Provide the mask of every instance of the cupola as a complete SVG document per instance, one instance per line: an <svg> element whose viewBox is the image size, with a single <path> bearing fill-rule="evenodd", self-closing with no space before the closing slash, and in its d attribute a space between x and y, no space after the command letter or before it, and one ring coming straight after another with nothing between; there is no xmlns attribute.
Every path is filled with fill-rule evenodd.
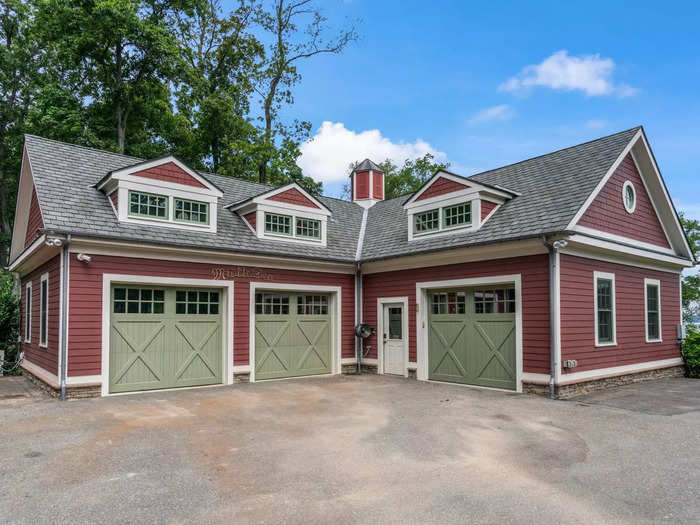
<svg viewBox="0 0 700 525"><path fill-rule="evenodd" d="M366 159L355 166L350 176L351 182L351 200L366 208L370 207L379 201L384 200L385 192L385 183L383 170L379 165L368 159Z"/></svg>

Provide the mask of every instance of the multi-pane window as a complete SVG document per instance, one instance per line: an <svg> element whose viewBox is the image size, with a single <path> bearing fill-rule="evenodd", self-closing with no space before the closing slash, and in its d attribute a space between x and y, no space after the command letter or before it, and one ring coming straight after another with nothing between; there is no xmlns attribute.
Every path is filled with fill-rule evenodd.
<svg viewBox="0 0 700 525"><path fill-rule="evenodd" d="M48 273L41 276L40 287L40 340L39 344L42 346L47 346L48 330Z"/></svg>
<svg viewBox="0 0 700 525"><path fill-rule="evenodd" d="M30 281L26 286L25 291L25 342L31 342L31 325L32 303L32 285Z"/></svg>
<svg viewBox="0 0 700 525"><path fill-rule="evenodd" d="M414 214L414 233L418 234L438 230L439 226L439 210L436 209L421 213Z"/></svg>
<svg viewBox="0 0 700 525"><path fill-rule="evenodd" d="M448 292L437 292L432 294L431 306L433 314L465 314L466 310L466 293L463 291L450 291Z"/></svg>
<svg viewBox="0 0 700 525"><path fill-rule="evenodd" d="M165 294L163 289L120 287L114 288L113 312L116 314L164 314Z"/></svg>
<svg viewBox="0 0 700 525"><path fill-rule="evenodd" d="M660 284L658 281L646 280L645 284L646 290L646 335L647 341L657 341L661 340L660 327Z"/></svg>
<svg viewBox="0 0 700 525"><path fill-rule="evenodd" d="M300 315L328 315L328 296L324 295L299 295L297 302L297 313Z"/></svg>
<svg viewBox="0 0 700 525"><path fill-rule="evenodd" d="M595 279L596 300L595 298L596 324L596 343L600 345L610 344L614 344L615 340L615 314L614 281L613 276L596 276Z"/></svg>
<svg viewBox="0 0 700 525"><path fill-rule="evenodd" d="M321 239L321 221L313 219L298 217L296 219L296 237L302 237L316 239Z"/></svg>
<svg viewBox="0 0 700 525"><path fill-rule="evenodd" d="M186 314L219 315L219 292L215 291L181 290L176 290L176 301L175 308L176 314Z"/></svg>
<svg viewBox="0 0 700 525"><path fill-rule="evenodd" d="M255 297L256 305L256 314L275 315L289 315L289 310L290 299L289 295L270 293L257 293Z"/></svg>
<svg viewBox="0 0 700 525"><path fill-rule="evenodd" d="M269 233L285 235L291 235L292 231L291 224L292 220L291 216L269 213L265 213L265 232Z"/></svg>
<svg viewBox="0 0 700 525"><path fill-rule="evenodd" d="M166 196L133 191L129 191L129 215L159 218L164 219L168 219L168 197Z"/></svg>
<svg viewBox="0 0 700 525"><path fill-rule="evenodd" d="M209 204L204 202L174 198L174 220L180 222L186 222L198 224L209 224Z"/></svg>
<svg viewBox="0 0 700 525"><path fill-rule="evenodd" d="M476 290L474 293L474 309L476 314L512 313L515 313L515 289L511 288L503 289Z"/></svg>
<svg viewBox="0 0 700 525"><path fill-rule="evenodd" d="M388 307L389 321L389 328L388 332L389 339L398 340L402 339L402 307Z"/></svg>
<svg viewBox="0 0 700 525"><path fill-rule="evenodd" d="M471 203L467 202L453 206L443 208L443 222L445 228L449 228L471 224Z"/></svg>

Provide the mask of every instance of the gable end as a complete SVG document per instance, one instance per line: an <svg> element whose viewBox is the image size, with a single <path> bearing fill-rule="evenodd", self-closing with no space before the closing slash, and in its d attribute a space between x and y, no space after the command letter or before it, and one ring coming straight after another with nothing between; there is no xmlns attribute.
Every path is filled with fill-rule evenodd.
<svg viewBox="0 0 700 525"><path fill-rule="evenodd" d="M470 188L470 186L442 177L438 177L422 194L414 200L418 201L426 199Z"/></svg>
<svg viewBox="0 0 700 525"><path fill-rule="evenodd" d="M268 197L267 200L282 202L299 206L303 206L316 209L321 209L317 205L295 188L291 188L287 190Z"/></svg>
<svg viewBox="0 0 700 525"><path fill-rule="evenodd" d="M39 237L37 231L44 228L44 224L38 200L36 189L33 187L30 207L24 247L27 247Z"/></svg>
<svg viewBox="0 0 700 525"><path fill-rule="evenodd" d="M202 188L207 188L206 186L187 173L173 162L167 162L165 164L154 166L144 170L135 172L131 174L133 176L147 178L160 181Z"/></svg>

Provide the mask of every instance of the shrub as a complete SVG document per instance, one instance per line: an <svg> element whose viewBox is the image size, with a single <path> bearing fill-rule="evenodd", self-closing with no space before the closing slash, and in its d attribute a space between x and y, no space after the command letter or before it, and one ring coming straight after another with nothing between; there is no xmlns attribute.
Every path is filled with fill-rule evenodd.
<svg viewBox="0 0 700 525"><path fill-rule="evenodd" d="M686 372L687 377L700 377L700 331L694 328L689 328L686 338L683 343L682 348L682 355L685 362Z"/></svg>
<svg viewBox="0 0 700 525"><path fill-rule="evenodd" d="M0 271L0 350L5 351L5 370L17 360L20 314L19 299L15 293L13 276L9 273Z"/></svg>

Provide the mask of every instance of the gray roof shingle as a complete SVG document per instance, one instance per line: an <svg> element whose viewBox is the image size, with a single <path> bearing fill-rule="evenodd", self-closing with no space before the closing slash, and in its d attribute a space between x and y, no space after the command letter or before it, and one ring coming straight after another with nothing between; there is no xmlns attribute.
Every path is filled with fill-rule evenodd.
<svg viewBox="0 0 700 525"><path fill-rule="evenodd" d="M139 163L141 159L27 135L25 141L46 230L66 231L78 235L120 239L235 252L348 262L354 263L364 208L354 203L327 197L318 198L332 213L328 225L327 247L258 239L239 216L223 207L231 203L243 201L267 191L272 187L231 177L205 173L201 174L223 191L224 197L219 201L217 234L152 226L119 223L107 198L93 186L111 171ZM374 260L464 246L540 235L564 230L609 168L640 128L634 128L623 132L469 177L480 183L508 189L518 194L499 209L482 228L474 232L424 239L408 242L407 220L403 206L407 196L377 203L369 209L361 260Z"/></svg>

